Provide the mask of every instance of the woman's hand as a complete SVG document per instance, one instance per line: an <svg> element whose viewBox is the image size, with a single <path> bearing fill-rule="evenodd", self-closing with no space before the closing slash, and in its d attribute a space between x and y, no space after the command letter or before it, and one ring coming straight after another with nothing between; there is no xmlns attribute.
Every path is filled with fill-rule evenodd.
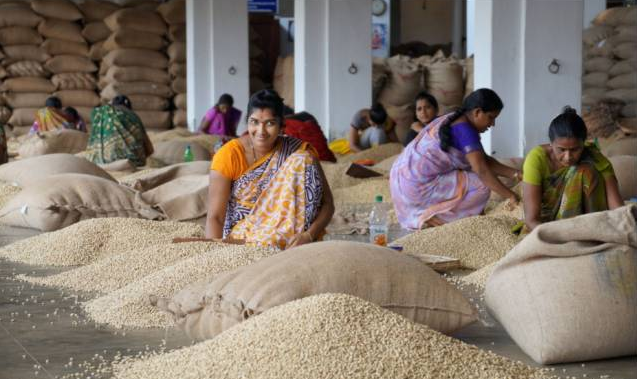
<svg viewBox="0 0 637 379"><path fill-rule="evenodd" d="M290 242L290 243L287 248L291 248L305 244L313 242L313 239L309 232L306 231L298 234L294 236Z"/></svg>

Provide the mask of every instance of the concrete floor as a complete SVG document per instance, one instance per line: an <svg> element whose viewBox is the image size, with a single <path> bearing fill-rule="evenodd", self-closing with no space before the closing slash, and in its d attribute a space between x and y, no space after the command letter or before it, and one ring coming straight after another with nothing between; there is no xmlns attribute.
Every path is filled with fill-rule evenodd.
<svg viewBox="0 0 637 379"><path fill-rule="evenodd" d="M94 372L97 367L107 367L107 363L116 355L135 355L144 351L176 348L192 343L177 331L152 329L121 332L96 325L83 316L77 302L82 300L82 295L65 293L57 289L42 287L15 281L11 278L16 274L49 275L62 271L58 268L28 266L0 260L0 379L63 378L82 378L90 376L81 373ZM473 324L459 332L455 337L495 353L536 366L514 343L499 324L486 313L477 293L468 290L467 294L481 310L482 322ZM637 356L591 362L551 366L554 370L554 374L563 378L594 378L637 379ZM36 234L31 230L0 228L0 246ZM339 236L343 239L356 240L366 240L366 236ZM389 237L404 234L401 230L392 229ZM102 375L93 377L108 378L109 374L107 369Z"/></svg>

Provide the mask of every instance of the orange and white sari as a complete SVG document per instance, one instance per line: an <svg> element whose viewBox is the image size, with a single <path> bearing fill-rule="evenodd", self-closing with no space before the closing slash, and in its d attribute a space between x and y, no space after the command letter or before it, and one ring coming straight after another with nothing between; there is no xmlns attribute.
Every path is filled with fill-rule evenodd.
<svg viewBox="0 0 637 379"><path fill-rule="evenodd" d="M308 144L292 137L280 137L274 150L254 164L232 184L231 195L227 208L223 237L244 240L248 244L286 248L294 236L307 230L318 215L322 202L323 190L322 181L312 149Z"/></svg>

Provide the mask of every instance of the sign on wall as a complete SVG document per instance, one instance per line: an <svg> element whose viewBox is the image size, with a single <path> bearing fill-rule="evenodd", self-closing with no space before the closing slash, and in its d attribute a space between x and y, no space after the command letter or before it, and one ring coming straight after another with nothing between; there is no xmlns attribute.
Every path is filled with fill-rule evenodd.
<svg viewBox="0 0 637 379"><path fill-rule="evenodd" d="M252 12L277 13L278 11L278 0L248 0L248 12Z"/></svg>

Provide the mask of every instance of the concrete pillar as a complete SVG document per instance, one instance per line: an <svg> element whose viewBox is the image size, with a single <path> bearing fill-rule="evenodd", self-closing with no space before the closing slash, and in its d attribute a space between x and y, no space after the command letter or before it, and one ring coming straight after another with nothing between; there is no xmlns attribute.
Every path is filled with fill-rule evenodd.
<svg viewBox="0 0 637 379"><path fill-rule="evenodd" d="M591 21L601 12L606 9L606 0L584 0L584 8L583 27L586 28L590 25Z"/></svg>
<svg viewBox="0 0 637 379"><path fill-rule="evenodd" d="M316 0L295 0L295 111L307 111L313 114L324 128L324 132L329 139L339 138L346 135L352 115L359 109L370 106L371 96L371 1Z"/></svg>
<svg viewBox="0 0 637 379"><path fill-rule="evenodd" d="M228 93L234 97L236 107L245 113L249 95L248 15L247 10L247 1L223 0L187 0L187 79L188 125L190 130L196 129L206 111L214 104L221 94Z"/></svg>
<svg viewBox="0 0 637 379"><path fill-rule="evenodd" d="M483 143L487 152L499 157L521 156L536 145L547 141L547 130L551 119L556 116L565 104L579 108L581 96L581 53L582 3L578 1L548 0L475 0L475 25L481 25L474 29L475 65L475 89L485 87L494 89L503 100L505 107L496 123L496 127L483 136ZM558 74L551 74L547 68L554 58L562 65Z"/></svg>
<svg viewBox="0 0 637 379"><path fill-rule="evenodd" d="M475 49L474 43L475 35L475 18L476 4L476 0L466 0L466 13L465 17L466 23L466 56L468 57L475 53Z"/></svg>
<svg viewBox="0 0 637 379"><path fill-rule="evenodd" d="M452 35L452 53L458 57L464 57L463 36L463 24L464 4L464 0L453 0L453 12Z"/></svg>

